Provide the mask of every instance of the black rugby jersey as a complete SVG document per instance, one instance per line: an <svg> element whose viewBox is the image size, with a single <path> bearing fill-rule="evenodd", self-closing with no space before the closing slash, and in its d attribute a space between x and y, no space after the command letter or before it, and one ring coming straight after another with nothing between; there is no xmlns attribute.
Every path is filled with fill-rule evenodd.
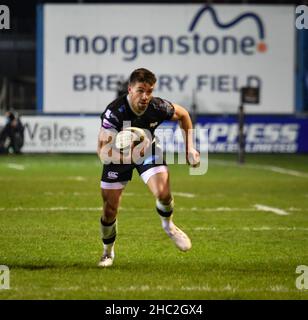
<svg viewBox="0 0 308 320"><path fill-rule="evenodd" d="M140 115L135 114L131 109L127 100L127 95L123 95L115 100L109 104L105 110L101 115L102 127L106 129L110 129L112 128L118 131L122 130L124 121L130 121L132 127L137 127L149 130L153 136L154 135L154 131L162 122L166 120L170 120L175 112L174 107L169 101L162 99L158 97L153 97L144 113Z"/></svg>

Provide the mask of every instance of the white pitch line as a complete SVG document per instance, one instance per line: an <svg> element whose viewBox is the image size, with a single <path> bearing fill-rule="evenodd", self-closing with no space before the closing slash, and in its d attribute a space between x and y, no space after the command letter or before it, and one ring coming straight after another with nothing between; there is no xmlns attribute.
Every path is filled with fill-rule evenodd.
<svg viewBox="0 0 308 320"><path fill-rule="evenodd" d="M257 210L262 211L272 212L278 215L284 215L282 216L289 215L289 213L284 210L277 208L264 205L260 204L255 204L255 206L254 206Z"/></svg>
<svg viewBox="0 0 308 320"><path fill-rule="evenodd" d="M308 228L294 227L273 227L264 226L260 227L252 227L232 228L226 228L206 227L201 227L193 228L194 231L308 231Z"/></svg>
<svg viewBox="0 0 308 320"><path fill-rule="evenodd" d="M197 195L191 193L177 192L172 192L172 194L176 196L189 198L193 198ZM148 194L141 193L125 192L123 192L123 196L137 196L146 197L147 195Z"/></svg>
<svg viewBox="0 0 308 320"><path fill-rule="evenodd" d="M302 210L298 208L291 207L286 210L290 211L294 211L294 212L298 211L302 211Z"/></svg>
<svg viewBox="0 0 308 320"><path fill-rule="evenodd" d="M304 172L299 171L290 169L287 169L280 167L268 165L248 164L246 164L242 167L252 169L259 169L269 171L286 175L289 175L304 178L308 178L308 174ZM222 160L209 160L209 164L210 166L211 162L215 164L220 165L235 167L240 167L234 162Z"/></svg>
<svg viewBox="0 0 308 320"><path fill-rule="evenodd" d="M43 195L48 196L57 196L61 195L66 196L83 196L96 195L100 193L98 192L65 192L61 191L57 192L52 192L48 191L43 193L45 194ZM138 194L130 192L125 192L124 191L123 196L140 196L144 197L146 195L144 194Z"/></svg>
<svg viewBox="0 0 308 320"><path fill-rule="evenodd" d="M276 212L274 213L281 214L284 212L284 216L287 212L281 209L273 208L264 206L262 207L239 208L223 207L206 208L200 207L194 207L190 208L186 207L177 207L176 210L179 211L192 212L190 211L203 212L248 212L267 211ZM10 208L0 207L0 211L92 211L101 210L101 207L36 207L38 208L30 207L12 207ZM155 205L151 208L147 208L125 207L119 207L120 210L130 211L134 211L147 212L155 211ZM308 211L308 207L304 209L291 207L285 210L291 211L295 211L299 212L304 211ZM261 205L255 205L258 206L263 206ZM278 209L279 213L277 213Z"/></svg>
<svg viewBox="0 0 308 320"><path fill-rule="evenodd" d="M68 180L81 181L86 181L86 178L85 178L81 176L71 176L73 177L68 177Z"/></svg>
<svg viewBox="0 0 308 320"><path fill-rule="evenodd" d="M123 196L143 196L144 198L145 194L138 194L131 192L123 192Z"/></svg>
<svg viewBox="0 0 308 320"><path fill-rule="evenodd" d="M22 171L23 170L26 168L24 166L19 164L9 163L7 166L8 168Z"/></svg>
<svg viewBox="0 0 308 320"><path fill-rule="evenodd" d="M177 192L172 192L174 195L182 197L190 198L194 198L196 195L191 193Z"/></svg>
<svg viewBox="0 0 308 320"><path fill-rule="evenodd" d="M57 192L50 192L48 191L43 194L47 196L64 195L69 195L80 196L93 195L97 193L83 192L65 192L61 191ZM127 192L123 192L123 196L127 196L132 197L130 196L137 197L146 197L147 195L148 194L141 193ZM195 196L196 195L191 193L173 192L174 195L182 197L190 198L194 198Z"/></svg>
<svg viewBox="0 0 308 320"><path fill-rule="evenodd" d="M101 207L89 207L85 208L79 207L76 208L72 207L52 207L38 208L28 207L30 208L24 207L6 208L2 208L4 207L0 208L0 211L96 211L101 210Z"/></svg>
<svg viewBox="0 0 308 320"><path fill-rule="evenodd" d="M205 208L196 207L186 208L180 207L175 209L175 210L182 211L187 211L216 212L248 212L265 211L269 211L269 208L270 208L273 213L273 209L275 209L279 210L280 214L283 212L285 213L283 215L289 214L289 213L281 209L273 208L269 207L265 206L257 208L256 205L254 207L246 208L226 207ZM303 211L303 209L299 208L290 207L285 210L297 212ZM278 214L278 212L275 212L276 213Z"/></svg>
<svg viewBox="0 0 308 320"><path fill-rule="evenodd" d="M57 192L50 192L48 191L43 193L45 194L43 195L48 196L57 196L61 195L68 196L74 195L72 196L84 196L95 195L98 193L94 192L65 192L61 191Z"/></svg>
<svg viewBox="0 0 308 320"><path fill-rule="evenodd" d="M130 286L110 287L104 286L89 288L89 291L100 292L120 292L154 292L158 291L162 292L169 291L200 292L231 292L235 293L264 292L298 292L298 289L291 289L284 286L279 285L266 287L252 288L244 288L234 287L229 284L219 287L212 287L206 284L202 286L182 286L178 287L170 286L164 286L134 285ZM73 286L71 287L54 287L53 290L58 291L77 291L81 289L79 286Z"/></svg>
<svg viewBox="0 0 308 320"><path fill-rule="evenodd" d="M285 169L280 167L272 166L267 166L270 171L271 169L271 171L283 174L299 177L303 177L307 178L308 176L308 174L298 171L289 169Z"/></svg>

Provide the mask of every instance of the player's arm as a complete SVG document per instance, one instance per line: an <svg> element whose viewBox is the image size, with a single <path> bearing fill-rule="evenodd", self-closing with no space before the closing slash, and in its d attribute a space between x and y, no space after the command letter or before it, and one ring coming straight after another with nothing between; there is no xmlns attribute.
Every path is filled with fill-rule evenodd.
<svg viewBox="0 0 308 320"><path fill-rule="evenodd" d="M199 164L200 160L200 155L198 151L194 148L193 139L193 127L191 119L189 114L187 110L183 107L179 105L173 103L172 105L173 105L175 110L173 115L171 119L173 121L178 121L183 131L184 139L186 143L186 155L188 163L192 165L192 166L196 166Z"/></svg>
<svg viewBox="0 0 308 320"><path fill-rule="evenodd" d="M116 130L108 129L106 129L102 127L100 130L98 138L97 151L98 156L102 163L106 164L113 163L128 163L131 159L131 155L127 155L126 157L121 153L114 147L115 135L116 137L117 132Z"/></svg>
<svg viewBox="0 0 308 320"><path fill-rule="evenodd" d="M101 128L98 137L97 152L98 156L102 163L103 163L112 155L111 152L111 148L106 148L109 146L111 147L112 142L113 138L113 132L110 130L106 130L108 129Z"/></svg>

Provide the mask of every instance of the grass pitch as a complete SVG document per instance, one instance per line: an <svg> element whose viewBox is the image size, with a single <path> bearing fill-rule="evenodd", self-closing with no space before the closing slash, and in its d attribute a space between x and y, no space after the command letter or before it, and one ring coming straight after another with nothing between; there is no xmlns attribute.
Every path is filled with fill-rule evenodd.
<svg viewBox="0 0 308 320"><path fill-rule="evenodd" d="M159 218L155 210L155 201L136 173L124 193L118 218L119 228L114 266L108 270L96 267L102 251L99 223L101 202L99 186L101 166L95 155L25 155L0 157L0 265L7 265L10 269L10 290L0 290L0 299L308 299L308 290L299 290L294 283L298 276L295 272L297 265L308 265L308 155L248 155L246 165L238 166L234 155L210 155L208 173L202 176L189 176L188 167L181 165L170 165L171 183L175 198L175 222L192 238L193 249L186 253L179 252L161 228Z"/></svg>

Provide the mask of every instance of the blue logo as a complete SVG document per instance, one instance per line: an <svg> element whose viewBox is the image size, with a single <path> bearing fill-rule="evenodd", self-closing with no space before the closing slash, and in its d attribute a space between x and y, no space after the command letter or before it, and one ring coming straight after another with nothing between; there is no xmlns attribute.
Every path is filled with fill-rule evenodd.
<svg viewBox="0 0 308 320"><path fill-rule="evenodd" d="M156 160L160 158L159 157L158 155L151 155L151 156L145 159L143 163L143 165L146 165L155 163Z"/></svg>
<svg viewBox="0 0 308 320"><path fill-rule="evenodd" d="M125 105L124 105L120 106L121 107L117 110L122 113L123 112L125 111Z"/></svg>
<svg viewBox="0 0 308 320"><path fill-rule="evenodd" d="M196 15L193 19L190 25L188 31L193 32L198 24L202 16L208 11L211 16L214 23L217 27L223 29L227 29L231 28L235 26L243 20L247 19L251 19L255 21L259 37L259 41L257 48L258 51L263 52L267 50L267 47L264 41L265 37L265 32L263 23L260 17L256 14L252 12L248 12L241 14L237 17L232 20L232 21L225 23L220 22L214 8L208 5L206 5L198 11Z"/></svg>

